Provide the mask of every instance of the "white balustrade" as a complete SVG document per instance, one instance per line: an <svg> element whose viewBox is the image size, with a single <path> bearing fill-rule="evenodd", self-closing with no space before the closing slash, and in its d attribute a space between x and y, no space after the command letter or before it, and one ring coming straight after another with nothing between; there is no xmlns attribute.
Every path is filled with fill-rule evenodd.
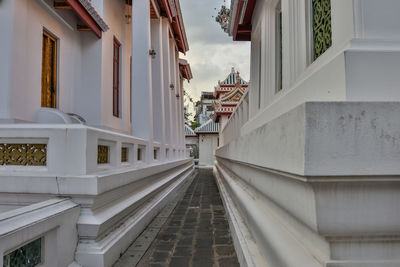
<svg viewBox="0 0 400 267"><path fill-rule="evenodd" d="M0 172L4 173L27 172L34 172L52 175L72 175L77 176L91 174L102 171L128 167L143 166L170 160L178 160L184 157L183 150L177 150L175 154L164 160L159 157L161 147L159 143L153 143L155 158L151 155L151 160L146 160L146 147L149 145L147 141L136 137L107 130L82 125L34 124L3 124L0 128ZM175 150L175 146L169 149Z"/></svg>
<svg viewBox="0 0 400 267"><path fill-rule="evenodd" d="M246 92L237 106L226 124L220 131L220 146L223 146L240 136L241 127L248 121L249 115L249 108L248 101L249 95L247 90Z"/></svg>

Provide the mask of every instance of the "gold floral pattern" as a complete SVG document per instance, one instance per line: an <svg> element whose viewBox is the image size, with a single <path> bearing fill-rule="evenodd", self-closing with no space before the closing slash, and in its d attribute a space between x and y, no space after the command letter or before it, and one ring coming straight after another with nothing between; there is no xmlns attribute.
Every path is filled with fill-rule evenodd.
<svg viewBox="0 0 400 267"><path fill-rule="evenodd" d="M109 163L109 147L104 145L98 145L98 152L97 163L100 164L104 164Z"/></svg>
<svg viewBox="0 0 400 267"><path fill-rule="evenodd" d="M331 47L332 43L332 39L331 16L331 0L312 0L313 16L313 32L314 54L314 60L323 54L327 49Z"/></svg>
<svg viewBox="0 0 400 267"><path fill-rule="evenodd" d="M47 162L47 144L6 144L2 143L4 144L0 144L0 166L3 165L31 166L46 166Z"/></svg>
<svg viewBox="0 0 400 267"><path fill-rule="evenodd" d="M128 162L128 148L126 147L122 147L121 150L121 162Z"/></svg>

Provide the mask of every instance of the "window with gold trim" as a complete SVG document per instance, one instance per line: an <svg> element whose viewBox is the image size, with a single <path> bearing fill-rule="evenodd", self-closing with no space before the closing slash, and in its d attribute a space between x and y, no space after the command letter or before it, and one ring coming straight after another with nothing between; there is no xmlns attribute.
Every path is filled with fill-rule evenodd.
<svg viewBox="0 0 400 267"><path fill-rule="evenodd" d="M119 41L114 37L113 46L113 115L116 117L120 117L120 49L121 45Z"/></svg>
<svg viewBox="0 0 400 267"><path fill-rule="evenodd" d="M121 150L121 162L128 162L128 147L122 147Z"/></svg>
<svg viewBox="0 0 400 267"><path fill-rule="evenodd" d="M56 108L57 102L56 95L57 97L57 39L50 34L46 31L43 31L42 57L42 74L41 97L41 107Z"/></svg>
<svg viewBox="0 0 400 267"><path fill-rule="evenodd" d="M109 163L109 147L105 145L98 145L98 150L97 163L100 164L105 164Z"/></svg>

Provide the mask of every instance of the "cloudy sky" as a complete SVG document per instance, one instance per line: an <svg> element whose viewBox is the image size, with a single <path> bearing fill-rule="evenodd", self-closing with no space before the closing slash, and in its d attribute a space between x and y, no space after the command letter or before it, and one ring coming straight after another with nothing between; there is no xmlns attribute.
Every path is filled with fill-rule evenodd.
<svg viewBox="0 0 400 267"><path fill-rule="evenodd" d="M232 66L239 71L243 79L249 80L250 42L233 42L231 37L221 29L219 24L215 21L215 17L222 4L224 4L224 0L181 0L180 2L186 31L189 44L189 50L184 58L190 63L194 78L189 83L185 83L185 89L194 100L198 100L202 91L213 91L219 80L223 80L229 74ZM230 7L230 1L226 0L225 6Z"/></svg>

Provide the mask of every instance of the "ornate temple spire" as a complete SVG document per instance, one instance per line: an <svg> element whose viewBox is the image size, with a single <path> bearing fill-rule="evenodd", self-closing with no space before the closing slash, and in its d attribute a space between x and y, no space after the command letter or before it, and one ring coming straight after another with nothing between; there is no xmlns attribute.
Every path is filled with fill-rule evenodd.
<svg viewBox="0 0 400 267"><path fill-rule="evenodd" d="M235 86L238 87L240 87L241 83L241 78L239 74L239 71L237 71L236 74L236 82Z"/></svg>

